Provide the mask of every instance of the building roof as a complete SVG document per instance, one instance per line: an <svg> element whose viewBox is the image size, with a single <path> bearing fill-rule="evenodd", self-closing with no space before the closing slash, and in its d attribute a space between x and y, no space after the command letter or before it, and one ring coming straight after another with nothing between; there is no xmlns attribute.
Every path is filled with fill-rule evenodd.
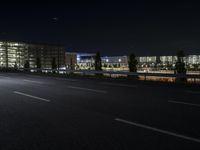
<svg viewBox="0 0 200 150"><path fill-rule="evenodd" d="M0 42L8 42L13 43L26 44L33 45L42 46L46 46L57 47L66 48L64 46L56 44L43 43L37 42L38 43L34 42L32 42L28 41L30 42L25 41L21 41L9 40L4 40L0 39Z"/></svg>

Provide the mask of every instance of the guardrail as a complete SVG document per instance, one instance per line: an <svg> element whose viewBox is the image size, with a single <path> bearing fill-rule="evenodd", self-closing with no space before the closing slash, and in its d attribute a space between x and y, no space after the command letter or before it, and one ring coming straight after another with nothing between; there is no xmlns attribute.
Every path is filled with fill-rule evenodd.
<svg viewBox="0 0 200 150"><path fill-rule="evenodd" d="M200 75L196 74L180 74L158 73L142 73L119 71L104 71L86 70L74 70L56 69L41 69L33 68L27 69L21 68L17 70L22 71L37 72L52 73L56 73L69 74L73 73L75 74L88 75L105 74L110 76L115 75L135 76L143 76L145 78L150 76L163 77L180 78L198 79L200 79Z"/></svg>

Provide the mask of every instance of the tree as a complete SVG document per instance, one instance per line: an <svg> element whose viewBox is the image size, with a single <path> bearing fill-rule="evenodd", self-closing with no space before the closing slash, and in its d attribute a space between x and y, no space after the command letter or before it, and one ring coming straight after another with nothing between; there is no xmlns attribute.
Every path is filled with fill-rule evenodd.
<svg viewBox="0 0 200 150"><path fill-rule="evenodd" d="M57 67L56 60L54 56L52 59L52 68L54 71ZM55 71L52 72L55 73Z"/></svg>
<svg viewBox="0 0 200 150"><path fill-rule="evenodd" d="M181 50L177 52L177 61L175 65L175 70L178 76L176 77L176 81L181 82L186 82L187 80L185 76L186 75L186 71L185 64L183 59L185 56L184 52Z"/></svg>
<svg viewBox="0 0 200 150"><path fill-rule="evenodd" d="M14 68L15 72L16 71L18 67L17 68L17 63L15 61Z"/></svg>
<svg viewBox="0 0 200 150"><path fill-rule="evenodd" d="M70 69L73 70L74 70L73 58L70 58Z"/></svg>
<svg viewBox="0 0 200 150"><path fill-rule="evenodd" d="M178 61L184 62L183 61L184 56L185 58L185 54L183 50L179 50L177 53L177 57Z"/></svg>
<svg viewBox="0 0 200 150"><path fill-rule="evenodd" d="M156 56L156 64L161 64L162 63L159 56Z"/></svg>
<svg viewBox="0 0 200 150"><path fill-rule="evenodd" d="M199 64L194 64L192 65L194 69L194 71L198 71L199 67Z"/></svg>
<svg viewBox="0 0 200 150"><path fill-rule="evenodd" d="M185 64L183 59L185 56L184 52L181 50L177 52L177 61L175 65L176 72L179 74L185 74L186 72Z"/></svg>
<svg viewBox="0 0 200 150"><path fill-rule="evenodd" d="M160 57L158 56L156 56L156 62L155 67L157 70L160 65L161 67L161 62L162 64Z"/></svg>
<svg viewBox="0 0 200 150"><path fill-rule="evenodd" d="M101 57L100 52L98 52L96 53L95 62L95 70L97 71L101 71L102 70Z"/></svg>
<svg viewBox="0 0 200 150"><path fill-rule="evenodd" d="M137 72L137 67L138 61L136 59L135 54L130 54L129 59L129 63L128 61L129 67L129 71L132 72Z"/></svg>
<svg viewBox="0 0 200 150"><path fill-rule="evenodd" d="M102 67L101 58L100 52L97 52L95 58L95 71L102 71ZM100 77L104 74L100 73L96 73L97 74L95 75Z"/></svg>
<svg viewBox="0 0 200 150"><path fill-rule="evenodd" d="M37 57L36 62L37 68L39 72L39 69L41 69L41 59L38 57Z"/></svg>
<svg viewBox="0 0 200 150"><path fill-rule="evenodd" d="M105 69L106 68L109 66L106 64L103 65Z"/></svg>
<svg viewBox="0 0 200 150"><path fill-rule="evenodd" d="M24 70L27 71L28 71L28 70L30 67L29 61L27 60L26 59L24 66Z"/></svg>
<svg viewBox="0 0 200 150"><path fill-rule="evenodd" d="M173 70L173 65L168 63L167 62L167 66L168 70Z"/></svg>
<svg viewBox="0 0 200 150"><path fill-rule="evenodd" d="M114 64L113 67L116 68L119 66L116 64Z"/></svg>

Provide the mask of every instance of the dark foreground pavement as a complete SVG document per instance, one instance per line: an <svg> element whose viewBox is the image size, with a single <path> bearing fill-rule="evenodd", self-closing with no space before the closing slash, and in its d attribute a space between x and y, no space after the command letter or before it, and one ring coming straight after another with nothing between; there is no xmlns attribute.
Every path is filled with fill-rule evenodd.
<svg viewBox="0 0 200 150"><path fill-rule="evenodd" d="M84 149L89 150L117 150L150 149L190 149L200 149L200 88L196 86L195 87L180 85L170 85L155 83L150 83L107 80L87 79L82 79L43 77L25 74L7 73L0 73L0 149L3 150L62 150L71 149L80 150Z"/></svg>

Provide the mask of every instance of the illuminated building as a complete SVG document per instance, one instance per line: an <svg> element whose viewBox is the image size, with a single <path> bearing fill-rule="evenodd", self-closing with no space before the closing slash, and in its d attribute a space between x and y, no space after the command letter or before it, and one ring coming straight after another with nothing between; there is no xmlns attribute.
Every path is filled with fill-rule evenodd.
<svg viewBox="0 0 200 150"><path fill-rule="evenodd" d="M200 55L190 55L188 56L187 57L187 64L200 64Z"/></svg>
<svg viewBox="0 0 200 150"><path fill-rule="evenodd" d="M65 66L65 48L56 46L45 45L37 44L32 44L21 42L1 41L0 42L0 67L3 68L12 68L16 67L19 68L23 68L26 61L27 62L28 61L30 65L30 68L36 68L38 62L36 61L40 61L39 63L41 64L41 68L52 68L52 62L54 59L58 69L62 67Z"/></svg>
<svg viewBox="0 0 200 150"><path fill-rule="evenodd" d="M121 71L124 70L128 70L128 57L126 56L104 56L106 57L101 57L102 61L102 66L103 70L114 70L118 71L117 70Z"/></svg>
<svg viewBox="0 0 200 150"><path fill-rule="evenodd" d="M83 70L85 69L94 70L95 58L96 54L92 53L77 53L77 69L83 69Z"/></svg>
<svg viewBox="0 0 200 150"><path fill-rule="evenodd" d="M65 54L65 65L67 70L72 70L70 69L74 70L76 68L77 64L77 53L67 52Z"/></svg>
<svg viewBox="0 0 200 150"><path fill-rule="evenodd" d="M175 68L176 60L177 62L177 56L138 56L140 57L136 57L136 58L138 62L138 70L170 70ZM102 69L104 70L123 71L127 71L129 70L128 65L128 61L129 57L127 56L103 56L105 57L101 57L102 63ZM84 53L80 54L77 54L77 63L79 67L79 69L93 69L94 71L95 55L96 54L91 54ZM194 68L194 65L199 65L199 67L196 67L200 69L200 55L189 55L183 58L187 68Z"/></svg>

